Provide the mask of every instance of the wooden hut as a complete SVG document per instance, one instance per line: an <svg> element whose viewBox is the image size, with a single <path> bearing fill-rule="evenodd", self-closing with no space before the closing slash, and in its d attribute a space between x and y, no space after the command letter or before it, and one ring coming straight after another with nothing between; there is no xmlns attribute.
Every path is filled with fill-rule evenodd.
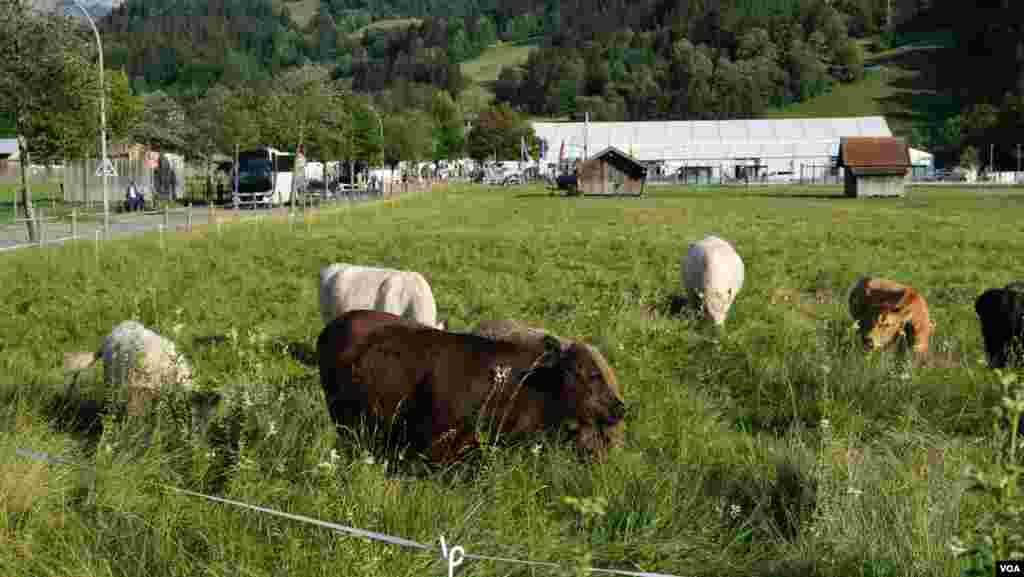
<svg viewBox="0 0 1024 577"><path fill-rule="evenodd" d="M840 140L838 166L844 169L845 194L849 197L868 197L877 196L900 197L905 196L905 181L911 166L909 150L904 139L891 137L847 137Z"/></svg>
<svg viewBox="0 0 1024 577"><path fill-rule="evenodd" d="M647 173L647 168L639 161L623 151L611 146L599 152L580 164L577 169L577 187L579 192L585 195L611 196L616 195L628 195L641 196L644 191Z"/></svg>

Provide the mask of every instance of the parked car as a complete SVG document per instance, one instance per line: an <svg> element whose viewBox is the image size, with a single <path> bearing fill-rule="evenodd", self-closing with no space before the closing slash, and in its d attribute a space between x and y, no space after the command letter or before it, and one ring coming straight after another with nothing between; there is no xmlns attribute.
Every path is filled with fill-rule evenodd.
<svg viewBox="0 0 1024 577"><path fill-rule="evenodd" d="M519 185L523 183L523 179L521 174L517 173L510 173L512 174L505 175L501 183L505 186L515 185Z"/></svg>
<svg viewBox="0 0 1024 577"><path fill-rule="evenodd" d="M576 188L577 184L577 178L575 174L570 173L559 175L556 179L556 185L559 190L572 190Z"/></svg>

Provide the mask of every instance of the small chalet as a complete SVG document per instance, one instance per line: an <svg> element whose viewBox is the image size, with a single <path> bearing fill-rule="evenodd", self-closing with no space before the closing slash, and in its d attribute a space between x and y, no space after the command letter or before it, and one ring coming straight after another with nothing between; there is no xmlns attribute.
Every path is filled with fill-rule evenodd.
<svg viewBox="0 0 1024 577"><path fill-rule="evenodd" d="M583 195L643 195L647 173L647 167L635 158L619 149L611 146L597 153L579 165L577 169L577 188Z"/></svg>
<svg viewBox="0 0 1024 577"><path fill-rule="evenodd" d="M905 195L905 181L911 166L909 150L904 139L891 137L843 137L840 142L838 166L844 169L845 194L849 197L863 197L880 196L901 197Z"/></svg>

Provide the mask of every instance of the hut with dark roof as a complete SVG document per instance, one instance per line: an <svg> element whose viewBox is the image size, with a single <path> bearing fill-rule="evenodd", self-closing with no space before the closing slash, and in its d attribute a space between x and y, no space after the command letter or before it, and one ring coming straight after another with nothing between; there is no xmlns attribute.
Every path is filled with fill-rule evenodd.
<svg viewBox="0 0 1024 577"><path fill-rule="evenodd" d="M585 195L631 195L638 196L643 194L648 169L641 162L611 145L580 164L576 170L578 191Z"/></svg>
<svg viewBox="0 0 1024 577"><path fill-rule="evenodd" d="M840 142L838 166L844 170L845 195L849 197L872 197L876 196L901 197L905 195L905 185L907 174L911 167L909 150L904 139L889 137L843 137Z"/></svg>

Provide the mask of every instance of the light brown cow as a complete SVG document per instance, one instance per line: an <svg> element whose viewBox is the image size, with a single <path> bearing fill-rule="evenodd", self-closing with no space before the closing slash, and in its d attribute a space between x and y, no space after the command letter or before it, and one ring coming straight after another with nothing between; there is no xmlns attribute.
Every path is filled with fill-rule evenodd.
<svg viewBox="0 0 1024 577"><path fill-rule="evenodd" d="M916 353L926 353L929 349L929 341L935 327L930 318L927 302L924 297L913 288L889 279L874 277L862 277L851 288L848 301L851 317L859 323L859 330L865 347L871 349L885 348L896 341L898 337L903 336L912 344L912 350Z"/></svg>

